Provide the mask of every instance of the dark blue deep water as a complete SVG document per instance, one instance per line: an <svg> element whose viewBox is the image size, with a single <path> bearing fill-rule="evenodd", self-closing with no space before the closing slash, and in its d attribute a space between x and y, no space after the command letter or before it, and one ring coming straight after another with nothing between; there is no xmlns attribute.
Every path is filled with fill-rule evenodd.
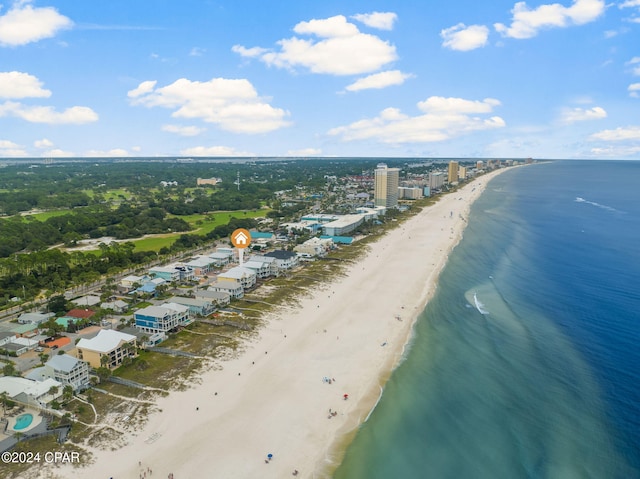
<svg viewBox="0 0 640 479"><path fill-rule="evenodd" d="M334 479L444 478L503 479L534 478L640 478L640 162L560 161L512 169L493 179L482 196L473 206L468 228L440 278L438 291L416 323L414 338L405 359L388 381L380 402L349 447Z"/></svg>

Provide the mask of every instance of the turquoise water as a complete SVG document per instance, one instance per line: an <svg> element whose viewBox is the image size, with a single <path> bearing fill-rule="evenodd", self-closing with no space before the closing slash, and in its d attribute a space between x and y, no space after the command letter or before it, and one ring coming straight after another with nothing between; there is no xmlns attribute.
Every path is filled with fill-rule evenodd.
<svg viewBox="0 0 640 479"><path fill-rule="evenodd" d="M21 430L25 429L30 426L33 420L33 415L29 413L20 416L16 418L16 423L14 427L12 428L15 430Z"/></svg>
<svg viewBox="0 0 640 479"><path fill-rule="evenodd" d="M404 362L393 374L376 409L361 428L334 477L338 479L437 478L509 479L526 478L640 478L640 380L639 376L640 296L637 292L640 277L640 194L635 184L640 176L640 163L558 162L505 172L491 182L482 197L475 203L463 240L455 250L441 276L438 291L417 322L412 343Z"/></svg>

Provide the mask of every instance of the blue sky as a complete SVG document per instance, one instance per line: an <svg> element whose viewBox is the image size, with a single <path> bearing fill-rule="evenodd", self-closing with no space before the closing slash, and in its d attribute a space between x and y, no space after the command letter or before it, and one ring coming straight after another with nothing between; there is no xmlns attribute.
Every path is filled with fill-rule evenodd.
<svg viewBox="0 0 640 479"><path fill-rule="evenodd" d="M603 158L640 159L640 0L560 0L556 3L458 0L421 2L401 0L392 1L140 0L79 1L75 0L0 1L0 157L169 156L329 156Z"/></svg>

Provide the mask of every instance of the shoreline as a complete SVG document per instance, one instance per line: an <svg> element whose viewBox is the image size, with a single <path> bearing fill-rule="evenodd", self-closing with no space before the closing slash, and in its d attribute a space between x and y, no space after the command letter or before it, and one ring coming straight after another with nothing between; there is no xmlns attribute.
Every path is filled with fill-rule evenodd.
<svg viewBox="0 0 640 479"><path fill-rule="evenodd" d="M141 471L149 467L161 478L173 473L177 479L202 477L279 478L298 470L298 478L330 477L340 463L359 426L369 417L380 399L385 384L410 347L415 321L435 292L438 278L451 252L461 239L471 207L491 179L507 169L499 169L474 180L455 192L445 195L370 245L365 256L347 269L346 274L320 286L309 297L302 297L298 309L283 308L269 317L258 331L258 339L244 345L237 357L225 360L200 375L200 383L185 391L173 392L157 401L158 412L153 412L137 435L128 438L128 444L114 451L92 450L95 462L87 467L75 468L68 466L40 471L72 478L92 477L139 478ZM330 385L323 378L333 379Z"/></svg>

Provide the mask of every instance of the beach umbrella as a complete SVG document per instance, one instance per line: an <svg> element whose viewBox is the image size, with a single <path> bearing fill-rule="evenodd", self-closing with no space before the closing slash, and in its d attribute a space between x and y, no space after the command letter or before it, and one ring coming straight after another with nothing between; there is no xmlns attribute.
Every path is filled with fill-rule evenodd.
<svg viewBox="0 0 640 479"><path fill-rule="evenodd" d="M348 394L345 393L343 396L345 400L348 399Z"/></svg>
<svg viewBox="0 0 640 479"><path fill-rule="evenodd" d="M273 454L269 453L267 456L270 461L273 457Z"/></svg>

